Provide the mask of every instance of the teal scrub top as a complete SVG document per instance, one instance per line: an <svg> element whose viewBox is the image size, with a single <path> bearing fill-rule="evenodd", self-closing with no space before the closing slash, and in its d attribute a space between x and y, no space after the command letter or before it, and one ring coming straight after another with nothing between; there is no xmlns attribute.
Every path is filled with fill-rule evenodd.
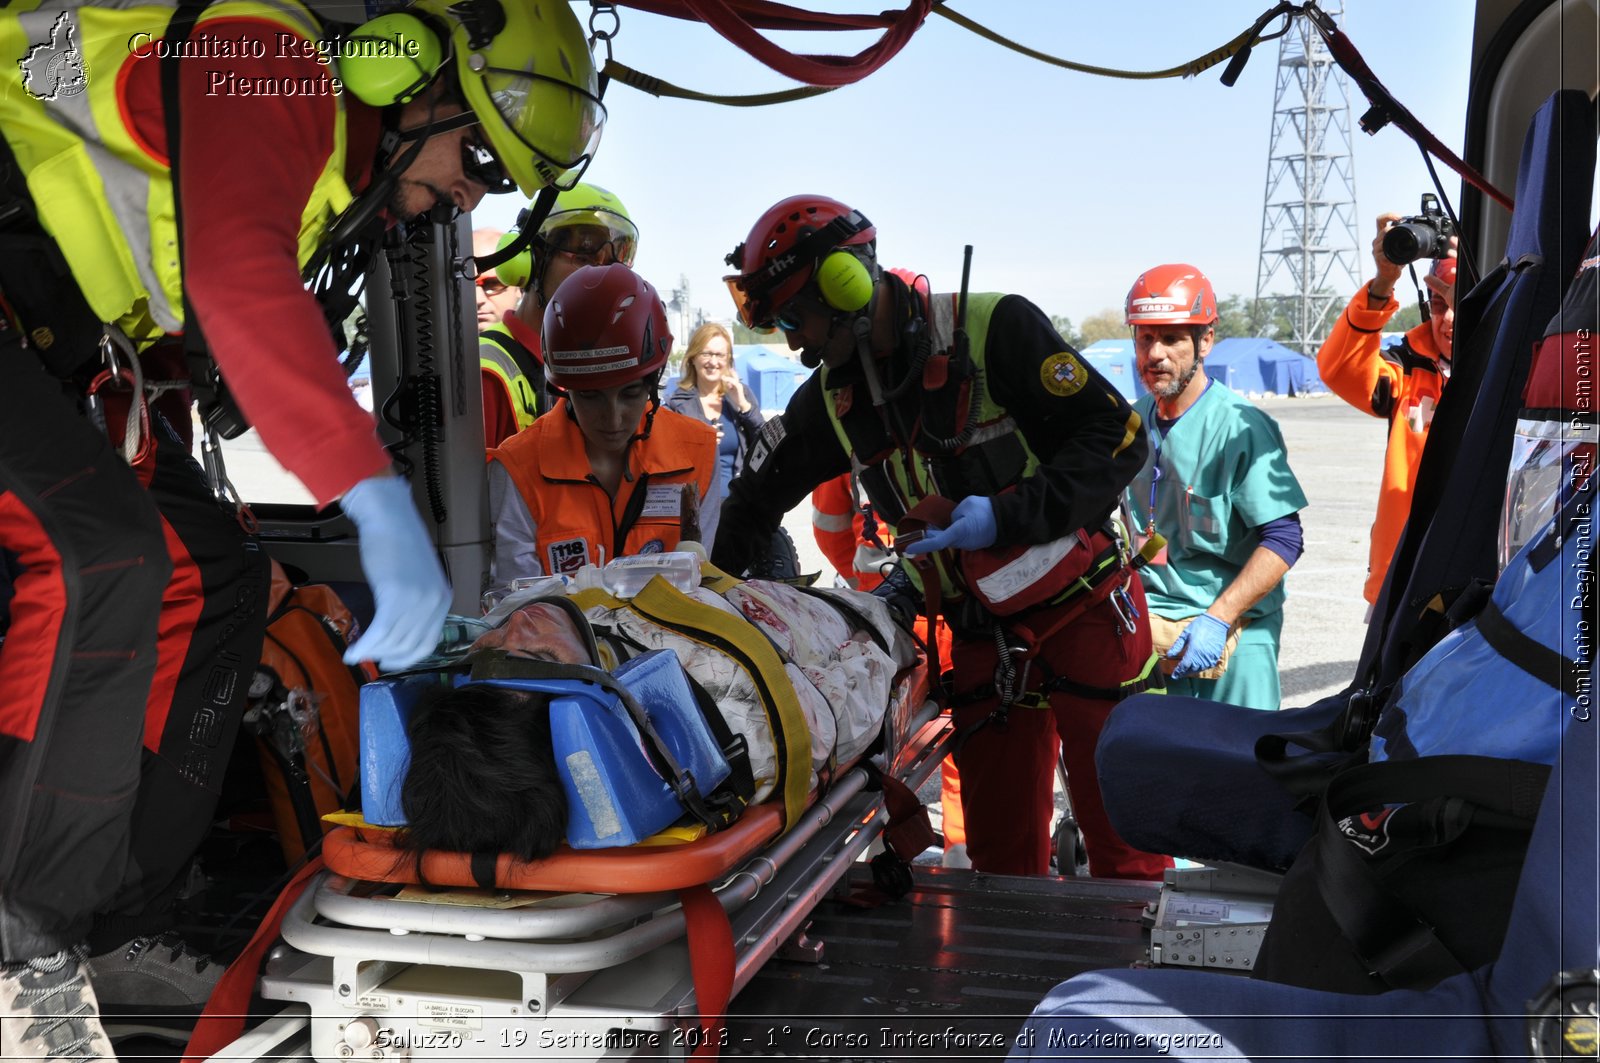
<svg viewBox="0 0 1600 1063"><path fill-rule="evenodd" d="M1196 402L1164 434L1157 428L1154 398L1147 393L1134 404L1149 434L1150 454L1127 491L1136 529L1142 534L1150 524L1152 470L1159 461L1161 476L1154 482L1155 529L1168 540L1167 563L1146 565L1141 574L1152 611L1173 619L1184 619L1205 611L1239 573L1260 542L1256 528L1305 508L1307 499L1289 467L1284 440L1274 419L1214 379ZM1252 619L1280 611L1286 598L1282 581L1244 614Z"/></svg>

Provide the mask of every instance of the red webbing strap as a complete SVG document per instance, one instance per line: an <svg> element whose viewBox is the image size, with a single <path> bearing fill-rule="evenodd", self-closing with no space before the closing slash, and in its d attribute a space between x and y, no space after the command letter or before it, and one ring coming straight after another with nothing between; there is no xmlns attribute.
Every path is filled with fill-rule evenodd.
<svg viewBox="0 0 1600 1063"><path fill-rule="evenodd" d="M746 18L751 25L766 30L838 31L885 28L893 23L894 16L889 14L856 14L817 12L767 0L730 0L730 6ZM684 0L613 0L618 6L632 8L658 15L698 22L698 17Z"/></svg>
<svg viewBox="0 0 1600 1063"><path fill-rule="evenodd" d="M732 930L727 914L708 885L701 885L678 891L685 919L692 979L700 1017L701 1041L688 1058L714 1059L719 1056L727 1004L731 996L735 969Z"/></svg>
<svg viewBox="0 0 1600 1063"><path fill-rule="evenodd" d="M884 844L903 862L910 864L918 855L939 843L939 839L932 827L927 807L907 785L894 777L886 775L881 779L885 803L889 818L883 833Z"/></svg>
<svg viewBox="0 0 1600 1063"><path fill-rule="evenodd" d="M935 631L941 615L942 600L940 575L930 556L924 555L911 559L924 583L924 612L930 631ZM943 662L940 647L936 637L927 641L925 645L931 690L937 703L943 705Z"/></svg>
<svg viewBox="0 0 1600 1063"><path fill-rule="evenodd" d="M192 1033L184 1054L183 1063L201 1063L219 1053L242 1034L256 980L267 951L277 939L284 915L288 909L300 896L314 874L324 869L324 862L320 854L300 870L282 891L245 948L227 968L212 993Z"/></svg>
<svg viewBox="0 0 1600 1063"><path fill-rule="evenodd" d="M855 83L878 69L899 52L921 26L931 11L933 0L909 0L905 9L889 18L882 35L876 42L853 56L819 55L800 55L782 48L763 37L753 25L751 0L681 0L681 7L747 53L780 74L808 85L836 87ZM808 13L772 5L788 19ZM804 22L792 28L813 30L826 27L813 22ZM817 15L818 20L834 17Z"/></svg>
<svg viewBox="0 0 1600 1063"><path fill-rule="evenodd" d="M1491 184L1482 174L1466 163L1441 142L1405 107L1387 90L1368 66L1349 38L1335 26L1325 25L1321 19L1313 18L1312 22L1324 39L1337 64L1357 82L1364 95L1425 150L1441 160L1466 181L1509 211L1514 209L1514 200Z"/></svg>

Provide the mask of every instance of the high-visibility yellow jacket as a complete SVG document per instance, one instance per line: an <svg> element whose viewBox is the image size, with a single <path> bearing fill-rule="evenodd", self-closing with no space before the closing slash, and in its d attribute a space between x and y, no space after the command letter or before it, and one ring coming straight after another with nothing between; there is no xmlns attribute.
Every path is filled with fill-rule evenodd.
<svg viewBox="0 0 1600 1063"><path fill-rule="evenodd" d="M352 156L352 117L359 112L362 137L376 143L376 112L330 91L306 91L332 79L311 48L284 50L283 41L315 42L323 35L319 21L297 0L225 0L207 7L189 39L201 51L227 40L246 51L241 59L179 59L184 138L182 180L191 191L184 205L188 293L231 390L273 454L323 502L389 464L370 419L349 394L319 309L299 280L334 218L352 201L351 180L369 161L363 150ZM42 227L56 241L93 313L143 346L183 329L184 308L158 51L175 8L165 3L96 4L21 0L0 11L0 128L24 178ZM273 94L216 88L206 80L210 67L226 67L245 81L273 83Z"/></svg>

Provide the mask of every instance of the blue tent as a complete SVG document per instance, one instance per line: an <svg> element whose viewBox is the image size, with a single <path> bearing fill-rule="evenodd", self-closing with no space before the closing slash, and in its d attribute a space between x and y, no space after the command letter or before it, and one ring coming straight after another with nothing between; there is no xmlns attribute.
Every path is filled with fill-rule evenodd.
<svg viewBox="0 0 1600 1063"><path fill-rule="evenodd" d="M734 349L735 365L742 379L753 391L757 407L764 411L783 410L794 392L810 373L798 360L786 356L769 347L761 345L736 345Z"/></svg>
<svg viewBox="0 0 1600 1063"><path fill-rule="evenodd" d="M1269 394L1295 396L1327 390L1317 373L1315 360L1270 339L1237 337L1218 341L1206 359L1206 371L1209 376L1244 394Z"/></svg>
<svg viewBox="0 0 1600 1063"><path fill-rule="evenodd" d="M1131 402L1144 393L1145 389L1138 375L1132 339L1102 339L1079 352L1086 362L1106 378Z"/></svg>

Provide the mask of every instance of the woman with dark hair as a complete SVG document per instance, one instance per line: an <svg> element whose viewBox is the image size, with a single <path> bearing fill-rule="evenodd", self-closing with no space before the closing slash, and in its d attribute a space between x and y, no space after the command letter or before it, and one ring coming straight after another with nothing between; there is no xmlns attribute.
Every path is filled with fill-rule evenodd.
<svg viewBox="0 0 1600 1063"><path fill-rule="evenodd" d="M408 823L406 846L417 850L440 848L471 852L510 852L527 861L547 856L561 841L567 824L567 801L554 756L546 696L491 684L471 683L456 687L442 685L425 690L409 723L411 758L400 800ZM497 655L562 664L594 665L594 648L579 625L576 607L554 601L536 601L522 606L472 644L467 655Z"/></svg>
<svg viewBox="0 0 1600 1063"><path fill-rule="evenodd" d="M489 492L494 544L491 560L491 586L506 586L515 578L574 572L586 565L601 565L620 556L673 550L687 536L709 544L715 528L716 438L705 424L659 408L658 383L672 345L665 310L655 288L621 263L581 268L561 283L546 308L543 332L548 383L565 393L551 411L490 453Z"/></svg>
<svg viewBox="0 0 1600 1063"><path fill-rule="evenodd" d="M406 846L417 850L442 849L470 852L509 852L526 861L548 856L565 836L568 801L557 771L546 695L484 684L468 684L457 688L435 687L425 693L411 721L411 764L400 796L408 822Z"/></svg>

